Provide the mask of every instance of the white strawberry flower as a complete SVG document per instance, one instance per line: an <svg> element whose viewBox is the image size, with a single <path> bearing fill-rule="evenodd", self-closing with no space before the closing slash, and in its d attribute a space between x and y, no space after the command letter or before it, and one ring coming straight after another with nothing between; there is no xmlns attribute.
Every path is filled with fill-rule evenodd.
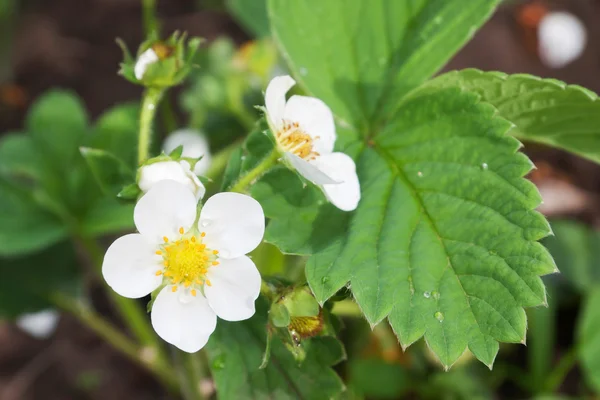
<svg viewBox="0 0 600 400"><path fill-rule="evenodd" d="M158 183L164 180L172 180L181 183L190 189L198 200L204 196L205 192L205 187L192 170L189 162L185 160L174 161L174 160L152 162L139 168L138 185L141 191L145 193L147 192Z"/></svg>
<svg viewBox="0 0 600 400"><path fill-rule="evenodd" d="M211 156L209 150L209 144L205 137L198 131L191 129L180 129L168 135L164 142L162 148L165 153L169 154L179 146L183 146L183 151L181 156L183 157L196 159L202 157L202 159L195 164L194 171L195 175L204 175L209 169L211 162Z"/></svg>
<svg viewBox="0 0 600 400"><path fill-rule="evenodd" d="M255 312L255 301L260 293L261 277L253 261L245 255L257 247L262 240L265 227L263 210L259 203L251 197L236 193L219 193L208 199L197 216L197 201L194 195L185 185L168 180L157 183L140 199L134 210L134 221L139 233L125 235L115 241L106 252L102 267L103 276L111 288L124 297L133 298L144 297L163 285L152 306L151 322L155 330L161 338L187 352L196 352L205 345L216 326L217 317L229 321L248 320Z"/></svg>
<svg viewBox="0 0 600 400"><path fill-rule="evenodd" d="M326 104L317 98L295 95L286 101L286 94L296 82L289 76L280 76L272 79L266 90L265 101L267 120L277 142L278 148L284 155L286 161L304 177L322 188L329 201L341 210L350 211L356 208L360 199L360 186L354 161L346 154L339 152L333 152L336 136L335 126L332 112Z"/></svg>
<svg viewBox="0 0 600 400"><path fill-rule="evenodd" d="M150 65L160 60L155 51L151 48L149 48L141 54L136 61L134 68L134 72L135 76L138 80L142 79L149 65Z"/></svg>
<svg viewBox="0 0 600 400"><path fill-rule="evenodd" d="M16 325L22 330L26 332L33 337L40 339L48 339L55 331L59 321L60 315L58 311L50 309L40 311L31 313L26 313L19 316L16 320Z"/></svg>

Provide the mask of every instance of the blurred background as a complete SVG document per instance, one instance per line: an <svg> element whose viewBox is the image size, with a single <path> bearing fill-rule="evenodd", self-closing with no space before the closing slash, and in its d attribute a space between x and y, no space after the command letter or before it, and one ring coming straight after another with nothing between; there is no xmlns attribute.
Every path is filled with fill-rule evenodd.
<svg viewBox="0 0 600 400"><path fill-rule="evenodd" d="M448 373L442 372L421 342L403 352L389 329L381 325L372 332L362 319L344 318L346 329L341 333L351 360L336 367L355 395L376 399L414 398L449 399L512 399L541 398L540 393L555 392L566 398L593 398L600 388L600 381L579 357L579 320L585 307L594 307L589 290L600 270L600 236L596 231L600 221L600 168L595 164L557 150L526 144L525 151L538 167L529 177L537 184L545 200L540 210L549 217L559 238L546 241L563 275L547 277L550 307L528 311L530 329L527 346L503 345L493 371L467 357ZM144 37L144 20L140 0L0 0L0 135L21 130L30 105L44 92L55 87L71 90L81 97L92 121L115 104L139 101L142 90L116 75L122 54L114 39L120 36L130 48L136 48ZM171 108L161 114L159 131L160 136L185 125L204 130L214 152L245 133L257 114L248 104L261 104L261 91L271 75L287 71L270 40L256 41L265 18L263 0L158 0L158 14L163 35L178 30L207 39L198 60L201 68L186 85L169 93ZM170 399L151 376L125 359L72 317L51 311L34 319L20 318L16 325L0 312L0 388L0 400L125 399ZM506 1L466 47L444 69L476 68L551 77L600 92L600 0ZM108 302L91 283L91 294L98 310L113 318ZM237 2L255 2L256 18L239 12ZM245 103L240 105L232 91L243 90ZM251 88L239 88L235 80L249 81ZM211 382L206 382L206 394L212 393Z"/></svg>

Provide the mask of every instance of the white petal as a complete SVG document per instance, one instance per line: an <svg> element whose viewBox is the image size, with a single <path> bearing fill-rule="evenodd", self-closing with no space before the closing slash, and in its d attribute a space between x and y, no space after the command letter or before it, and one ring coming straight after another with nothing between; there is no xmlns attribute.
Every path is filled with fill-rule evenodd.
<svg viewBox="0 0 600 400"><path fill-rule="evenodd" d="M587 33L584 24L575 16L566 12L553 12L548 14L543 18L538 27L539 49L540 58L544 64L551 68L560 68L565 66L579 57L584 51L587 39Z"/></svg>
<svg viewBox="0 0 600 400"><path fill-rule="evenodd" d="M158 61L159 59L156 53L150 48L141 54L138 58L134 67L134 73L137 79L140 80L142 79L149 65Z"/></svg>
<svg viewBox="0 0 600 400"><path fill-rule="evenodd" d="M162 339L184 351L191 353L197 352L206 344L210 336L216 327L217 320L216 315L209 305L205 297L198 293L197 296L191 296L182 289L172 293L172 286L166 286L157 296L152 306L151 319L154 329Z"/></svg>
<svg viewBox="0 0 600 400"><path fill-rule="evenodd" d="M187 161L183 160L179 162L173 161L165 161L153 163L140 168L140 173L138 185L143 192L147 192L157 183L164 180L172 180L180 183L188 187L195 195L197 199L201 199L205 192L205 188L196 175L191 170L190 164Z"/></svg>
<svg viewBox="0 0 600 400"><path fill-rule="evenodd" d="M102 268L103 277L111 288L120 295L129 298L139 298L147 295L160 286L163 277L155 275L156 271L163 268L160 265L162 258L154 253L157 249L156 245L149 243L141 234L128 234L117 239L108 249L104 257Z"/></svg>
<svg viewBox="0 0 600 400"><path fill-rule="evenodd" d="M295 85L294 79L287 75L275 77L271 80L265 92L265 104L268 118L273 128L278 129L281 127L283 121L284 111L286 104L286 99L285 97L290 88Z"/></svg>
<svg viewBox="0 0 600 400"><path fill-rule="evenodd" d="M302 130L303 130L313 138L313 149L322 155L333 151L336 137L335 125L333 115L330 108L321 100L313 97L294 95L288 101L285 107L284 116L284 120L292 122L298 122Z"/></svg>
<svg viewBox="0 0 600 400"><path fill-rule="evenodd" d="M30 335L38 339L45 339L50 337L55 331L59 321L60 315L58 311L50 309L37 312L23 314L16 319L16 325L22 330L26 332Z"/></svg>
<svg viewBox="0 0 600 400"><path fill-rule="evenodd" d="M338 182L324 172L320 170L320 168L315 162L311 163L291 153L287 152L284 155L291 165L295 169L303 176L310 181L317 185L330 184L334 184Z"/></svg>
<svg viewBox="0 0 600 400"><path fill-rule="evenodd" d="M204 135L197 131L190 129L181 129L170 134L165 140L163 144L163 150L167 155L178 147L183 146L182 156L192 158L203 158L195 165L194 172L198 175L203 175L209 168L211 161L211 156L209 150L209 145Z"/></svg>
<svg viewBox="0 0 600 400"><path fill-rule="evenodd" d="M179 236L178 231L181 226L187 232L192 226L196 218L196 211L197 201L192 191L186 186L171 180L164 180L157 183L139 200L134 209L134 222L139 232L148 240L155 243L160 243L165 235L169 240Z"/></svg>
<svg viewBox="0 0 600 400"><path fill-rule="evenodd" d="M336 152L318 158L316 162L321 170L341 183L337 184L326 184L322 186L326 196L333 205L344 211L350 211L355 210L361 197L360 186L355 164L351 157L343 153Z"/></svg>
<svg viewBox="0 0 600 400"><path fill-rule="evenodd" d="M220 257L227 258L235 258L248 253L257 247L262 240L265 228L265 219L262 207L256 200L249 196L231 192L217 194L208 199L201 211L198 226L199 231L206 232L204 242L208 248L215 249L220 252Z"/></svg>
<svg viewBox="0 0 600 400"><path fill-rule="evenodd" d="M219 260L220 264L212 267L208 269L207 277L211 282L211 286L204 285L205 294L211 307L221 319L229 321L238 321L250 318L255 312L255 301L260 293L261 283L261 277L253 261L245 255L237 258L228 260L223 258Z"/></svg>

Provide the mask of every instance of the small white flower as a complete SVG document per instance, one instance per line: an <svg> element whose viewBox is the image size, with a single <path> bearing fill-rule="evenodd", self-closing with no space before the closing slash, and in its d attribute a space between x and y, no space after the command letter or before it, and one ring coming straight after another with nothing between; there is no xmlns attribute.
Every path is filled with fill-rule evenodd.
<svg viewBox="0 0 600 400"><path fill-rule="evenodd" d="M134 67L134 72L135 76L138 80L142 79L149 65L150 65L160 60L155 51L151 48L149 48L141 54L138 58Z"/></svg>
<svg viewBox="0 0 600 400"><path fill-rule="evenodd" d="M587 33L584 24L575 16L566 12L552 12L544 16L538 27L539 52L542 62L550 68L562 68L580 57L585 49L587 38Z"/></svg>
<svg viewBox="0 0 600 400"><path fill-rule="evenodd" d="M295 95L286 102L286 94L296 82L289 76L280 76L272 79L266 90L265 100L267 119L277 141L278 147L284 154L286 160L304 177L322 188L329 201L341 210L350 211L356 208L360 199L360 186L354 161L344 153L333 152L336 136L334 120L332 113L328 106L317 98Z"/></svg>
<svg viewBox="0 0 600 400"><path fill-rule="evenodd" d="M204 196L205 192L205 188L194 172L191 171L190 164L184 160L178 161L161 161L142 166L139 170L139 178L138 185L143 192L147 192L159 182L166 180L172 180L181 183L190 189L194 194L198 200Z"/></svg>
<svg viewBox="0 0 600 400"><path fill-rule="evenodd" d="M170 134L165 140L163 144L163 150L167 155L178 147L183 145L182 157L195 158L203 157L195 166L194 173L197 175L203 175L209 169L211 161L211 156L209 150L209 145L207 140L200 132L190 129L181 129Z"/></svg>
<svg viewBox="0 0 600 400"><path fill-rule="evenodd" d="M251 197L235 193L220 193L209 198L197 216L197 202L192 192L185 186L173 181L166 180L158 183L140 199L134 210L134 221L139 233L126 235L116 240L107 250L102 267L103 276L109 285L120 295L131 298L140 298L165 285L153 302L151 318L154 329L166 341L187 352L196 352L206 344L217 323L217 316L227 321L237 321L250 318L255 313L255 301L260 293L261 277L252 260L245 255L258 246L262 239L265 227L263 210L259 203Z"/></svg>
<svg viewBox="0 0 600 400"><path fill-rule="evenodd" d="M59 320L60 314L55 310L49 309L37 312L22 314L16 320L16 325L22 330L26 332L30 335L38 339L48 339L55 331Z"/></svg>

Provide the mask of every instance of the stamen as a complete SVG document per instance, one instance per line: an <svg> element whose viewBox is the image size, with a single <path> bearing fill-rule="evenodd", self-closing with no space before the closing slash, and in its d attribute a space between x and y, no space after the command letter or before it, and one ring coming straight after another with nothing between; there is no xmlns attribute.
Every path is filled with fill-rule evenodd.
<svg viewBox="0 0 600 400"><path fill-rule="evenodd" d="M191 239L192 243L195 243L196 242L196 238L194 235Z"/></svg>
<svg viewBox="0 0 600 400"><path fill-rule="evenodd" d="M196 297L197 293L198 292L194 289L191 290L191 295L195 297Z"/></svg>
<svg viewBox="0 0 600 400"><path fill-rule="evenodd" d="M158 276L162 275L163 272L161 270L157 270L159 271L156 271L155 275Z"/></svg>
<svg viewBox="0 0 600 400"><path fill-rule="evenodd" d="M164 235L163 239L165 243L168 243L169 241L169 239L165 236Z"/></svg>
<svg viewBox="0 0 600 400"><path fill-rule="evenodd" d="M173 294L175 292L177 292L178 288L178 287L174 285L173 287L172 285L172 290Z"/></svg>
<svg viewBox="0 0 600 400"><path fill-rule="evenodd" d="M184 233L184 228L182 227L179 228L179 233L182 234Z"/></svg>
<svg viewBox="0 0 600 400"><path fill-rule="evenodd" d="M155 254L160 255L162 255L162 251L159 250L155 252Z"/></svg>
<svg viewBox="0 0 600 400"><path fill-rule="evenodd" d="M201 237L205 237L206 235L205 231L204 233L203 231L201 234Z"/></svg>
<svg viewBox="0 0 600 400"><path fill-rule="evenodd" d="M221 264L217 261L213 261L212 264L214 266Z"/></svg>
<svg viewBox="0 0 600 400"><path fill-rule="evenodd" d="M210 286L208 287L212 286L212 285L211 281L207 279L206 282L207 286Z"/></svg>
<svg viewBox="0 0 600 400"><path fill-rule="evenodd" d="M213 250L213 254L215 255L219 254L218 250Z"/></svg>

